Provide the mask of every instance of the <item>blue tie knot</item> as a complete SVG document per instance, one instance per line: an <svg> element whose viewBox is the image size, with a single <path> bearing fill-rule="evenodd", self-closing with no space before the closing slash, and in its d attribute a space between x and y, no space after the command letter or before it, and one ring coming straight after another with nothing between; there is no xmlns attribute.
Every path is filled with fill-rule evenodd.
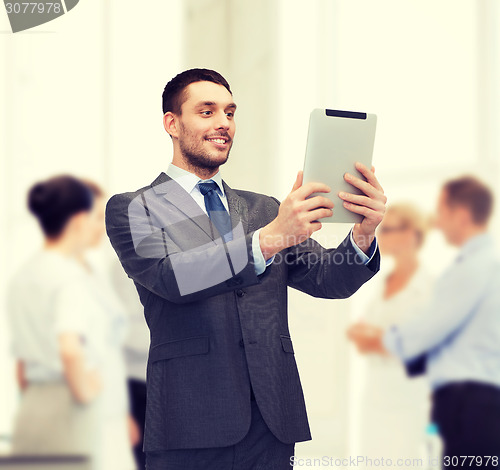
<svg viewBox="0 0 500 470"><path fill-rule="evenodd" d="M204 195L208 194L211 191L215 191L218 187L217 183L211 180L210 180L206 182L199 182L198 185L201 193Z"/></svg>

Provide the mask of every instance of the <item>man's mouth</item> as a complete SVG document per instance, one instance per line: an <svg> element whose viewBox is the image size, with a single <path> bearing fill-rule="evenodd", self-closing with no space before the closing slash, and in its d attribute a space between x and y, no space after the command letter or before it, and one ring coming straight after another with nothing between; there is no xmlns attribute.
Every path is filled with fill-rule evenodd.
<svg viewBox="0 0 500 470"><path fill-rule="evenodd" d="M224 146L225 145L229 142L230 139L226 137L220 136L216 136L218 137L210 137L205 139L215 144Z"/></svg>

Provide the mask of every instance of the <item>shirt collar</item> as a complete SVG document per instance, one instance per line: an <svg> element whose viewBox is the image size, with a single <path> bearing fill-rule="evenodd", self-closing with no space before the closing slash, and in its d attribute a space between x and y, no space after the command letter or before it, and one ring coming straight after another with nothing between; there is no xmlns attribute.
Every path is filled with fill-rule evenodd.
<svg viewBox="0 0 500 470"><path fill-rule="evenodd" d="M493 245L493 240L491 234L487 232L478 234L472 237L464 243L460 249L457 256L457 260L462 260L466 256L475 251L479 249L489 247Z"/></svg>
<svg viewBox="0 0 500 470"><path fill-rule="evenodd" d="M209 181L207 180L202 180L196 175L171 163L170 163L165 173L174 180L190 194L195 188L198 182L203 181ZM221 175L219 170L217 173L208 179L213 181L217 184L218 188L217 190L221 196L225 196L224 189Z"/></svg>

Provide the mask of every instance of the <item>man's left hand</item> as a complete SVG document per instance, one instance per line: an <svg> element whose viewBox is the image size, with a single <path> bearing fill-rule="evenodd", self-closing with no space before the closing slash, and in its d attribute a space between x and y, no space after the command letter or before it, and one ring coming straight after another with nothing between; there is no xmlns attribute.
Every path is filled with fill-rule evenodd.
<svg viewBox="0 0 500 470"><path fill-rule="evenodd" d="M365 181L349 173L344 174L344 180L362 191L365 195L357 195L350 193L340 192L339 197L344 201L343 206L352 212L363 215L364 217L361 223L354 224L353 235L354 240L361 250L368 253L371 244L375 236L375 230L382 220L385 212L387 198L384 194L383 189L374 174L374 166L370 170L360 162L356 162L356 169L367 179Z"/></svg>

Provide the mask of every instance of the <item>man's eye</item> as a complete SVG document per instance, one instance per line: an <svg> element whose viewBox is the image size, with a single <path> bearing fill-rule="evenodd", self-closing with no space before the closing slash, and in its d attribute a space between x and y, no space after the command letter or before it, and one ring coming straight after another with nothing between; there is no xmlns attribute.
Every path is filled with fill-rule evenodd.
<svg viewBox="0 0 500 470"><path fill-rule="evenodd" d="M233 112L229 112L225 114L229 117L234 117L234 113Z"/></svg>
<svg viewBox="0 0 500 470"><path fill-rule="evenodd" d="M208 110L207 111L203 111L200 113L207 116L210 115L212 112Z"/></svg>

